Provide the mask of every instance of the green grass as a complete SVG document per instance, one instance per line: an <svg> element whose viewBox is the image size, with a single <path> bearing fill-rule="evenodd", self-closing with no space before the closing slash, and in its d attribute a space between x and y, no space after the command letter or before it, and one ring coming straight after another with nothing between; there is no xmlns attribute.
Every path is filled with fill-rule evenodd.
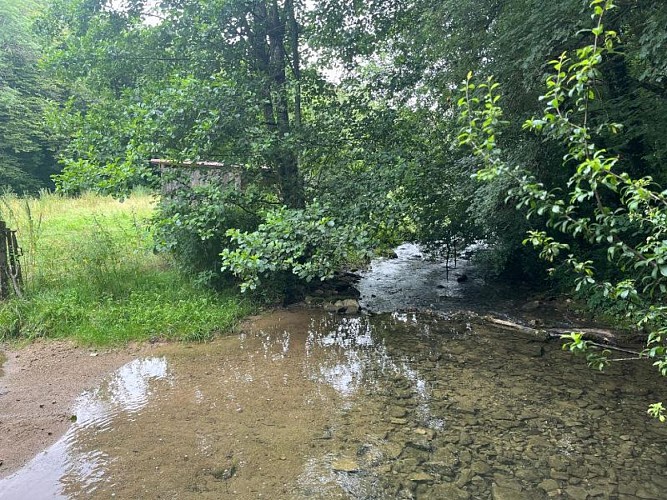
<svg viewBox="0 0 667 500"><path fill-rule="evenodd" d="M0 304L0 340L48 338L72 338L83 344L104 345L159 338L204 341L217 333L231 330L239 319L253 311L253 305L247 300L241 299L236 289L215 292L198 286L175 268L168 255L153 253L148 223L154 207L154 198L148 193L136 193L122 202L92 194L70 199L44 192L38 199L24 199L7 194L0 197L0 215L17 234L23 253L22 262L26 285L25 299L13 298Z"/></svg>

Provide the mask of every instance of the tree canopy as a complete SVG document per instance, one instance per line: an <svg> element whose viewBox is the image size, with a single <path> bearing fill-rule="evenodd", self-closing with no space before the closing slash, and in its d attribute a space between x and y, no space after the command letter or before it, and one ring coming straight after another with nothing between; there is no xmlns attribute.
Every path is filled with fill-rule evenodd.
<svg viewBox="0 0 667 500"><path fill-rule="evenodd" d="M505 202L508 190L517 187L517 180L500 176L485 184L471 179L480 166L470 153L455 147L457 87L469 71L494 77L504 88L503 113L509 125L503 132L509 163L521 163L549 189L566 189L570 174L560 163L568 148L521 132L521 123L540 110L539 97L550 68L545 62L582 45L590 18L588 1L570 0L546 4L524 0L463 2L321 0L307 3L290 0L166 0L162 1L52 0L38 27L46 42L44 63L65 85L69 96L50 117L50 124L65 141L60 147L64 171L56 181L65 193L88 188L121 195L134 185L164 182L147 160L154 157L176 161L214 160L225 164L242 178L242 191L209 185L179 192L164 200L157 224L163 247L209 255L206 272L218 273L223 264L218 255L227 248L225 268L239 270L245 258L251 270L276 249L260 248L264 238L289 235L281 260L258 274L293 271L307 280L331 272L326 258L304 234L326 228L353 246L342 245L347 260L367 254L368 249L411 238L450 251L478 238L491 243L490 267L542 278L545 268L522 243L532 224ZM619 36L618 48L601 62L593 89L597 97L590 105L591 124L622 123L623 134L601 134L599 145L618 152L619 168L635 177L649 176L664 185L666 80L667 7L646 0L621 1L606 22ZM593 246L572 240L593 258L600 258ZM310 258L321 262L307 267Z"/></svg>

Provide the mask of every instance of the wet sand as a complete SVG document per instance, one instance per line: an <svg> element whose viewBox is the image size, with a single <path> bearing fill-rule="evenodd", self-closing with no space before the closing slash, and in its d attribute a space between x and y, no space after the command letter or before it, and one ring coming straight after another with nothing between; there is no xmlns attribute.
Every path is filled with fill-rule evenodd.
<svg viewBox="0 0 667 500"><path fill-rule="evenodd" d="M39 341L20 348L0 345L0 363L2 367L0 374L0 478L7 476L24 465L39 452L56 442L71 425L72 407L77 397L85 390L94 387L108 374L130 360L149 351L150 346L132 346L115 350L90 350L66 341Z"/></svg>

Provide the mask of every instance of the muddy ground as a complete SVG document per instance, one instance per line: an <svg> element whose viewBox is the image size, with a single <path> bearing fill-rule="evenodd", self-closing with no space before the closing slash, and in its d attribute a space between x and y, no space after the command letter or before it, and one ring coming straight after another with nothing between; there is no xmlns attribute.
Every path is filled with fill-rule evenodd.
<svg viewBox="0 0 667 500"><path fill-rule="evenodd" d="M0 478L5 477L20 468L39 452L57 441L70 426L71 409L75 400L82 392L95 386L109 373L140 355L150 353L151 345L134 345L112 350L94 350L77 346L70 341L41 341L19 348L0 344L0 454Z"/></svg>

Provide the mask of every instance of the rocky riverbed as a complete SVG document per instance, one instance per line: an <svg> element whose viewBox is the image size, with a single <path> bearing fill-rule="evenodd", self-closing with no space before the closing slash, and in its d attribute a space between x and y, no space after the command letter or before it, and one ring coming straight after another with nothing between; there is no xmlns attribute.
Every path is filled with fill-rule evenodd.
<svg viewBox="0 0 667 500"><path fill-rule="evenodd" d="M614 362L605 373L595 372L560 348L559 342L503 329L482 320L478 314L461 312L443 299L439 306L411 303L408 281L391 296L402 294L402 304L417 311L342 314L304 307L275 311L246 322L241 334L202 345L155 345L83 392L67 414L75 420L62 438L14 474L0 481L0 498L212 498L497 499L659 499L667 497L667 427L645 415L648 403L667 399L664 381L647 362ZM502 314L501 303L483 298L466 302L470 290L435 273L429 290L455 296L482 313ZM542 315L555 322L569 322L558 309L548 312L538 300L522 308L519 300L505 293L502 300L514 301L504 316L533 322ZM362 304L368 311L370 299L382 299L387 294L361 281ZM400 257L389 265L418 275L410 261L422 259Z"/></svg>
<svg viewBox="0 0 667 500"><path fill-rule="evenodd" d="M79 400L77 422L64 439L13 476L0 482L1 498L25 498L25 492L41 491L43 498L88 496L125 498L154 494L167 498L438 498L538 499L543 498L665 498L667 428L645 416L646 403L665 397L664 383L647 364L616 364L606 373L594 373L562 351L557 343L542 343L459 318L455 320L415 313L347 317L318 310L277 311L247 324L243 335L197 346L164 346L128 365Z"/></svg>

